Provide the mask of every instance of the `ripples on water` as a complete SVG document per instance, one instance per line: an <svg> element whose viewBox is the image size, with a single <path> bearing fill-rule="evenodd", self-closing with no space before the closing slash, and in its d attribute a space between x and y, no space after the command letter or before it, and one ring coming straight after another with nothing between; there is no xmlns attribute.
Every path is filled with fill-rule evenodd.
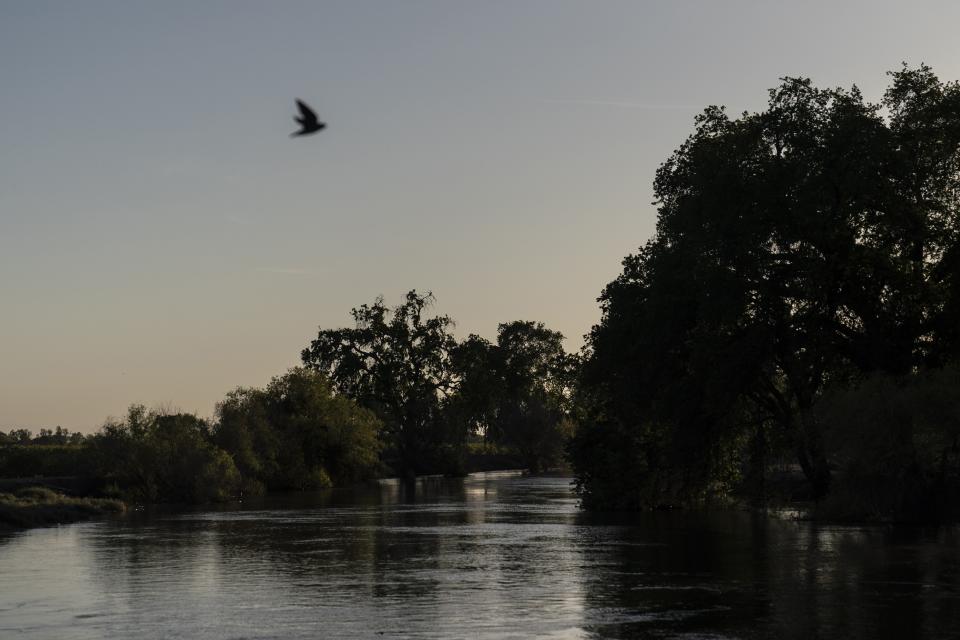
<svg viewBox="0 0 960 640"><path fill-rule="evenodd" d="M421 479L414 489L389 481L367 488L266 498L224 508L138 513L115 519L0 536L0 638L60 639L127 638L799 638L955 638L960 630L960 539L955 528L937 530L835 527L771 519L746 513L649 513L629 521L602 519L578 512L568 478L476 473L465 480Z"/></svg>

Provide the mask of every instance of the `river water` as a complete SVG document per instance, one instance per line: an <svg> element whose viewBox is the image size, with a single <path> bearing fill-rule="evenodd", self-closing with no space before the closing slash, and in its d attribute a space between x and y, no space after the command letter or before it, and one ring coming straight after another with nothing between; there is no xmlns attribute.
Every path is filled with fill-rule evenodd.
<svg viewBox="0 0 960 640"><path fill-rule="evenodd" d="M489 473L458 480L426 478L409 488L388 480L371 487L275 497L215 509L144 511L118 518L0 536L0 638L60 639L139 638L782 638L960 638L960 532L956 529L905 529L825 526L736 512L643 514L628 521L581 514L567 478Z"/></svg>

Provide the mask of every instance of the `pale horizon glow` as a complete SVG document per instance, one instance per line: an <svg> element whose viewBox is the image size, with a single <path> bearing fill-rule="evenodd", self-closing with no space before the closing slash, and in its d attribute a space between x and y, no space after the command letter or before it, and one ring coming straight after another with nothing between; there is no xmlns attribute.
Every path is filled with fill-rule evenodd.
<svg viewBox="0 0 960 640"><path fill-rule="evenodd" d="M953 2L770 2L761 0L587 3L569 0L455 3L440 0L309 2L176 1L152 4L95 1L9 2L0 6L0 238L0 430L61 426L89 433L133 403L171 406L209 417L224 394L237 386L261 386L293 365L319 328L348 326L350 309L381 296L393 305L411 288L436 294L435 311L455 318L458 338L473 332L493 339L498 322L535 319L565 334L571 351L600 317L596 299L621 265L655 230L652 182L657 166L692 132L694 115L706 105L723 104L732 114L761 108L781 76L808 76L819 86L859 86L870 101L881 98L889 70L925 62L944 80L960 79L960 4ZM312 105L329 128L313 137L291 139L296 97Z"/></svg>

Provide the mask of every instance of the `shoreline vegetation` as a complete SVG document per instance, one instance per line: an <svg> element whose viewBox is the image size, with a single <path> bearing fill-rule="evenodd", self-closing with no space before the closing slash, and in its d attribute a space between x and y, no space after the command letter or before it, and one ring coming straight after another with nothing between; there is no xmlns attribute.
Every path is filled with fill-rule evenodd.
<svg viewBox="0 0 960 640"><path fill-rule="evenodd" d="M71 523L102 515L124 513L127 508L126 503L115 499L70 497L45 487L33 486L20 489L12 493L0 493L0 531L21 529Z"/></svg>
<svg viewBox="0 0 960 640"><path fill-rule="evenodd" d="M353 327L320 330L300 354L302 364L259 388L239 388L226 395L211 418L132 405L124 418L108 420L95 435L46 430L0 432L0 477L69 476L89 480L91 494L134 502L223 502L240 496L341 486L385 476L464 475L470 469L513 461L534 472L569 463L585 510L631 512L741 503L757 508L810 504L810 517L832 521L934 523L960 521L960 83L940 81L930 68L902 66L879 103L866 102L859 89L819 89L807 78L783 78L763 111L732 117L720 106L708 106L695 120L694 131L658 169L654 183L657 224L655 236L622 262L623 271L599 296L601 316L579 353L566 353L562 335L539 322L517 320L499 325L496 339L453 337L453 318L430 314L434 296L411 290L396 307L380 298L351 310Z"/></svg>
<svg viewBox="0 0 960 640"><path fill-rule="evenodd" d="M210 419L176 411L132 405L123 419L109 418L96 433L85 435L58 428L34 434L22 428L0 433L0 480L0 486L26 482L33 478L59 478L56 488L76 495L119 499L131 504L227 502L268 492L304 491L352 485L383 477L413 478L428 475L462 476L471 471L523 468L536 472L563 466L563 448L572 429L569 406L574 357L562 351L562 336L539 323L518 321L501 325L497 344L472 336L459 343L449 333L449 317L424 318L432 297L411 291L400 306L390 309L380 299L353 311L356 328L322 332L303 355L304 365L272 379L265 388L239 388L227 394Z"/></svg>
<svg viewBox="0 0 960 640"><path fill-rule="evenodd" d="M602 320L592 329L578 390L584 402L570 455L587 508L638 510L661 504L694 506L740 494L759 506L771 500L770 469L797 464L805 480L802 493L792 497L815 502L814 517L831 520L932 523L957 521L960 512L960 84L940 81L928 66L896 70L880 103L868 103L858 89L820 89L807 78L786 78L771 91L766 109L732 118L722 107L707 107L696 120L694 132L658 170L654 184L658 214L656 236L623 262L623 273L606 287L600 299Z"/></svg>

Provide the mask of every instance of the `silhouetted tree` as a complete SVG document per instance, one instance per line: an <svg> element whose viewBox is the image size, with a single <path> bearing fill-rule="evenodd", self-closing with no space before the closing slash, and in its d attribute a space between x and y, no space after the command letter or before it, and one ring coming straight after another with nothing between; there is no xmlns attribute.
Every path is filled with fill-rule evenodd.
<svg viewBox="0 0 960 640"><path fill-rule="evenodd" d="M462 417L488 441L514 448L520 453L528 467L535 471L558 463L571 428L569 414L576 359L564 351L562 333L548 329L540 322L516 321L499 325L496 345L472 334L454 350L452 362L458 381L457 393L450 400L449 409Z"/></svg>
<svg viewBox="0 0 960 640"><path fill-rule="evenodd" d="M591 419L572 450L583 486L601 505L642 506L672 495L700 495L728 470L734 449L772 423L787 436L816 496L826 495L832 479L824 425L814 408L827 382L852 382L872 370L896 374L947 361L956 354L960 215L960 90L956 83L942 84L927 67L897 71L881 105L866 103L858 90L817 89L806 79L787 79L771 93L767 110L731 120L721 108L709 107L696 120L696 131L659 169L654 186L659 206L656 237L624 262L624 271L601 296L603 319L591 332L584 383L592 402ZM616 489L618 470L610 468L606 447L617 447L625 478L637 480L634 469L644 467L644 486L625 484Z"/></svg>
<svg viewBox="0 0 960 640"><path fill-rule="evenodd" d="M8 436L9 440L13 443L22 444L29 444L33 437L32 432L28 429L24 429L13 429L9 431Z"/></svg>
<svg viewBox="0 0 960 640"><path fill-rule="evenodd" d="M464 425L467 432L480 437L487 443L497 442L500 434L496 432L496 415L504 388L501 372L502 366L498 359L496 346L478 335L471 334L463 341L458 343L450 353L450 365L454 375L456 392L450 395L446 402L445 409L448 419Z"/></svg>
<svg viewBox="0 0 960 640"><path fill-rule="evenodd" d="M47 429L40 429L39 434L29 442L32 444L41 445L55 445L80 444L84 438L83 434L79 433L72 433L67 429L57 426L55 430Z"/></svg>
<svg viewBox="0 0 960 640"><path fill-rule="evenodd" d="M453 380L449 360L456 343L450 332L454 322L447 316L424 317L425 310L433 300L432 294L423 295L410 290L403 304L391 309L379 298L371 305L363 305L351 311L355 327L322 331L301 354L304 365L328 376L336 390L375 412L384 422L388 462L402 475L458 470L465 434L445 419L441 411L442 399L453 390Z"/></svg>

